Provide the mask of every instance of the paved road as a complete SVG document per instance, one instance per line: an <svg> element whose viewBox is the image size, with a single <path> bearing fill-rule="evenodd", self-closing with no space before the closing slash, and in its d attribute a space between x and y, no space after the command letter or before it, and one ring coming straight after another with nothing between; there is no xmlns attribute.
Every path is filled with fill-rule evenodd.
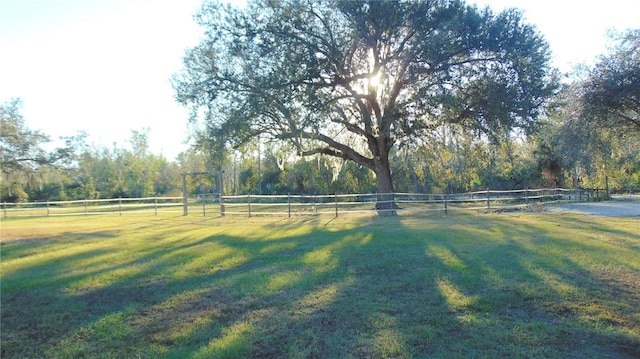
<svg viewBox="0 0 640 359"><path fill-rule="evenodd" d="M583 214L599 216L622 217L635 217L640 218L640 201L636 200L610 200L612 201L580 203L573 203L551 206L548 208L552 211L580 213Z"/></svg>

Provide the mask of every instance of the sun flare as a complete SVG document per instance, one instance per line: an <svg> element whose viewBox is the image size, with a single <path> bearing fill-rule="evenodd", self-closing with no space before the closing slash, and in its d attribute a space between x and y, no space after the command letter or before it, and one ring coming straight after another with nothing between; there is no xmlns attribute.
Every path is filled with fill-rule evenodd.
<svg viewBox="0 0 640 359"><path fill-rule="evenodd" d="M381 77L381 73L379 72L375 73L377 74L372 74L369 78L369 84L367 84L371 87L378 87L380 83Z"/></svg>

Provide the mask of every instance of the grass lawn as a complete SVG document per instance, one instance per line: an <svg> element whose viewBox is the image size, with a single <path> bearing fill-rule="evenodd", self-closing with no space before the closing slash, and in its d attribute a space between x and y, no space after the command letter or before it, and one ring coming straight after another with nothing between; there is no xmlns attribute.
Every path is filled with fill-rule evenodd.
<svg viewBox="0 0 640 359"><path fill-rule="evenodd" d="M640 223L637 219L607 218L555 213L521 213L478 215L458 214L402 217L316 216L293 218L240 217L210 218L169 215L104 215L84 217L12 218L2 219L1 257L1 358L384 358L640 358Z"/></svg>

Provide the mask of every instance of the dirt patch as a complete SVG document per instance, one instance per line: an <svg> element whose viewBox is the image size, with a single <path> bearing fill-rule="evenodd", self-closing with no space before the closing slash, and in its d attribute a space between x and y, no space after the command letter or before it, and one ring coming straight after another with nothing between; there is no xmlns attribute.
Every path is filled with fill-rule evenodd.
<svg viewBox="0 0 640 359"><path fill-rule="evenodd" d="M640 201L622 200L610 200L612 201L579 203L572 203L550 206L548 210L555 212L566 212L577 213L596 216L623 217L635 217L640 218Z"/></svg>

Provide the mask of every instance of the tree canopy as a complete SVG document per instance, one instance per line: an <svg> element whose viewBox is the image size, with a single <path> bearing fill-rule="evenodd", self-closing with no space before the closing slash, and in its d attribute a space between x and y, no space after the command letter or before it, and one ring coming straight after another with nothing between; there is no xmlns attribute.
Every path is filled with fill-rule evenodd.
<svg viewBox="0 0 640 359"><path fill-rule="evenodd" d="M41 146L50 141L49 137L39 131L30 129L26 127L24 119L20 112L23 102L19 99L13 99L0 105L0 151L2 163L2 171L7 173L32 169L40 165L52 163L57 160L56 156L48 153Z"/></svg>
<svg viewBox="0 0 640 359"><path fill-rule="evenodd" d="M625 130L627 129L634 133L640 134L640 29L634 29L627 32L620 37L610 53L602 56L590 72L588 78L583 85L584 94L582 98L583 109L582 117L593 124Z"/></svg>
<svg viewBox="0 0 640 359"><path fill-rule="evenodd" d="M197 46L187 51L182 72L175 75L173 81L177 100L193 110L193 120L204 119L206 136L213 146L228 143L236 145L252 140L258 134L286 142L303 155L324 154L352 161L375 172L379 194L393 192L389 159L391 148L421 141L424 135L446 123L459 124L480 134L495 135L516 128L532 129L546 99L553 91L548 45L535 28L524 23L520 12L512 9L495 15L489 8L482 9L454 0L410 2L386 1L251 1L243 11L213 2L206 3L196 19L206 30L206 38Z"/></svg>
<svg viewBox="0 0 640 359"><path fill-rule="evenodd" d="M50 141L50 137L40 131L28 128L21 113L22 105L22 99L14 98L0 105L0 192L4 198L6 189L12 200L17 200L19 196L14 195L11 190L16 189L21 193L20 186L13 186L20 182L25 182L44 167L62 167L69 164L72 160L74 150L73 145L82 135L64 138L67 146L48 151L43 146Z"/></svg>

